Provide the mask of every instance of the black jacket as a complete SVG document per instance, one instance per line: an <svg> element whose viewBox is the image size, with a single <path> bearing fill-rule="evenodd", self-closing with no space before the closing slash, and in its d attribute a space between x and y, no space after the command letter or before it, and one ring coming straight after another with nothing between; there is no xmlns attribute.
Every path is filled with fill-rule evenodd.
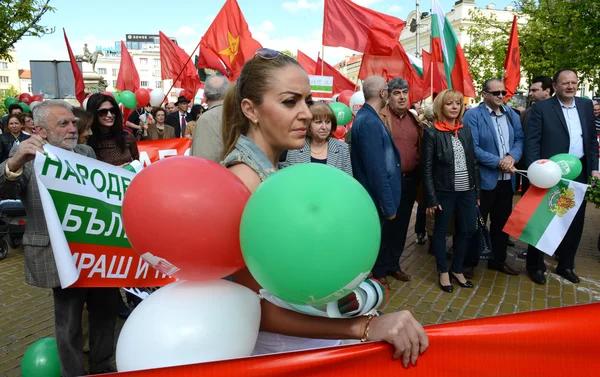
<svg viewBox="0 0 600 377"><path fill-rule="evenodd" d="M165 122L167 124L175 128L175 137L177 138L181 137L182 130L181 130L179 110L177 110L167 115ZM186 124L192 121L192 116L190 113L186 113Z"/></svg>
<svg viewBox="0 0 600 377"><path fill-rule="evenodd" d="M425 194L425 199L427 207L432 207L440 205L435 192L442 191L455 192L455 184L454 155L451 138L451 133L439 131L434 127L425 129L423 141L422 152L423 183ZM480 195L480 180L478 164L476 160L471 132L468 127L462 127L458 132L458 136L464 148L467 162L469 181L469 185L475 188L477 199Z"/></svg>
<svg viewBox="0 0 600 377"><path fill-rule="evenodd" d="M0 163L4 161L9 158L9 153L13 146L14 146L15 138L10 132L0 134ZM22 131L18 138L19 142L21 142L28 139L31 136L24 134Z"/></svg>

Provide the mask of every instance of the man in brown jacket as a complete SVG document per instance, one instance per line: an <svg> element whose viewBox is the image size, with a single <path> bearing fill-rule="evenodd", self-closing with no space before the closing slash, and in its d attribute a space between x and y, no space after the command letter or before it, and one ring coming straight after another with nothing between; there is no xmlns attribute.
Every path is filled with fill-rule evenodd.
<svg viewBox="0 0 600 377"><path fill-rule="evenodd" d="M394 78L388 84L388 91L389 97L388 104L379 113L380 117L390 132L394 142L400 153L402 178L401 189L401 201L394 220L386 222L382 234L382 241L393 248L398 259L398 269L394 271L389 271L388 274L394 276L397 280L408 281L412 278L399 267L399 260L404 248L409 224L414 204L416 200L419 183L419 164L421 152L421 143L423 135L422 125L415 114L408 110L410 105L408 84L403 78Z"/></svg>

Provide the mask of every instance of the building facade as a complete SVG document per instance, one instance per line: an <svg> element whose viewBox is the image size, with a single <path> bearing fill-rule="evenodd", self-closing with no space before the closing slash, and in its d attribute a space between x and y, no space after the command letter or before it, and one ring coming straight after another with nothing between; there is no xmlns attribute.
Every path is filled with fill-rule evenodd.
<svg viewBox="0 0 600 377"><path fill-rule="evenodd" d="M31 71L29 70L19 69L20 87L21 94L22 93L32 93Z"/></svg>
<svg viewBox="0 0 600 377"><path fill-rule="evenodd" d="M13 50L8 52L12 58L12 62L5 60L0 60L0 94L3 94L4 90L8 89L12 86L17 90L21 89L20 82L18 64L17 55L16 51Z"/></svg>

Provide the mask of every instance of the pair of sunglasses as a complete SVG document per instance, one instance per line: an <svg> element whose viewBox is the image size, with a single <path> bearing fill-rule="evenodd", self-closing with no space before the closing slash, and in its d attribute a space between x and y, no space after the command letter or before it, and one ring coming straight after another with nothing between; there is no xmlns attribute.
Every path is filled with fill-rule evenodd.
<svg viewBox="0 0 600 377"><path fill-rule="evenodd" d="M501 95L506 97L507 91L503 90L501 91L497 91L489 92L485 92L487 93L497 97Z"/></svg>
<svg viewBox="0 0 600 377"><path fill-rule="evenodd" d="M115 108L111 108L109 109L101 109L97 111L98 116L101 117L107 117L109 112L110 113L114 116L116 115L116 110Z"/></svg>
<svg viewBox="0 0 600 377"><path fill-rule="evenodd" d="M259 57L266 60L271 60L277 58L281 54L279 51L267 48L261 48L255 52L255 54L253 58ZM242 91L245 80L240 80L242 81L238 81L238 85L237 89L238 95L242 96L241 95ZM248 76L249 74L251 72L248 72Z"/></svg>

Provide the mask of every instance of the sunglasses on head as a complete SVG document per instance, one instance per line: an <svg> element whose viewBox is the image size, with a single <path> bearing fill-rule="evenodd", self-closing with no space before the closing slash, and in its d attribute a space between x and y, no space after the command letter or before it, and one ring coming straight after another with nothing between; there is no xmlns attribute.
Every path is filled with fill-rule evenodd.
<svg viewBox="0 0 600 377"><path fill-rule="evenodd" d="M273 59L277 58L280 54L280 52L279 51L267 48L261 48L255 52L255 56L258 56L264 59L270 60Z"/></svg>
<svg viewBox="0 0 600 377"><path fill-rule="evenodd" d="M501 95L506 97L507 91L503 90L501 91L497 91L489 92L485 92L487 93L497 97Z"/></svg>
<svg viewBox="0 0 600 377"><path fill-rule="evenodd" d="M97 111L98 116L103 117L109 116L108 115L108 113L112 114L113 116L116 115L116 110L115 108L111 108L109 109L101 109Z"/></svg>

